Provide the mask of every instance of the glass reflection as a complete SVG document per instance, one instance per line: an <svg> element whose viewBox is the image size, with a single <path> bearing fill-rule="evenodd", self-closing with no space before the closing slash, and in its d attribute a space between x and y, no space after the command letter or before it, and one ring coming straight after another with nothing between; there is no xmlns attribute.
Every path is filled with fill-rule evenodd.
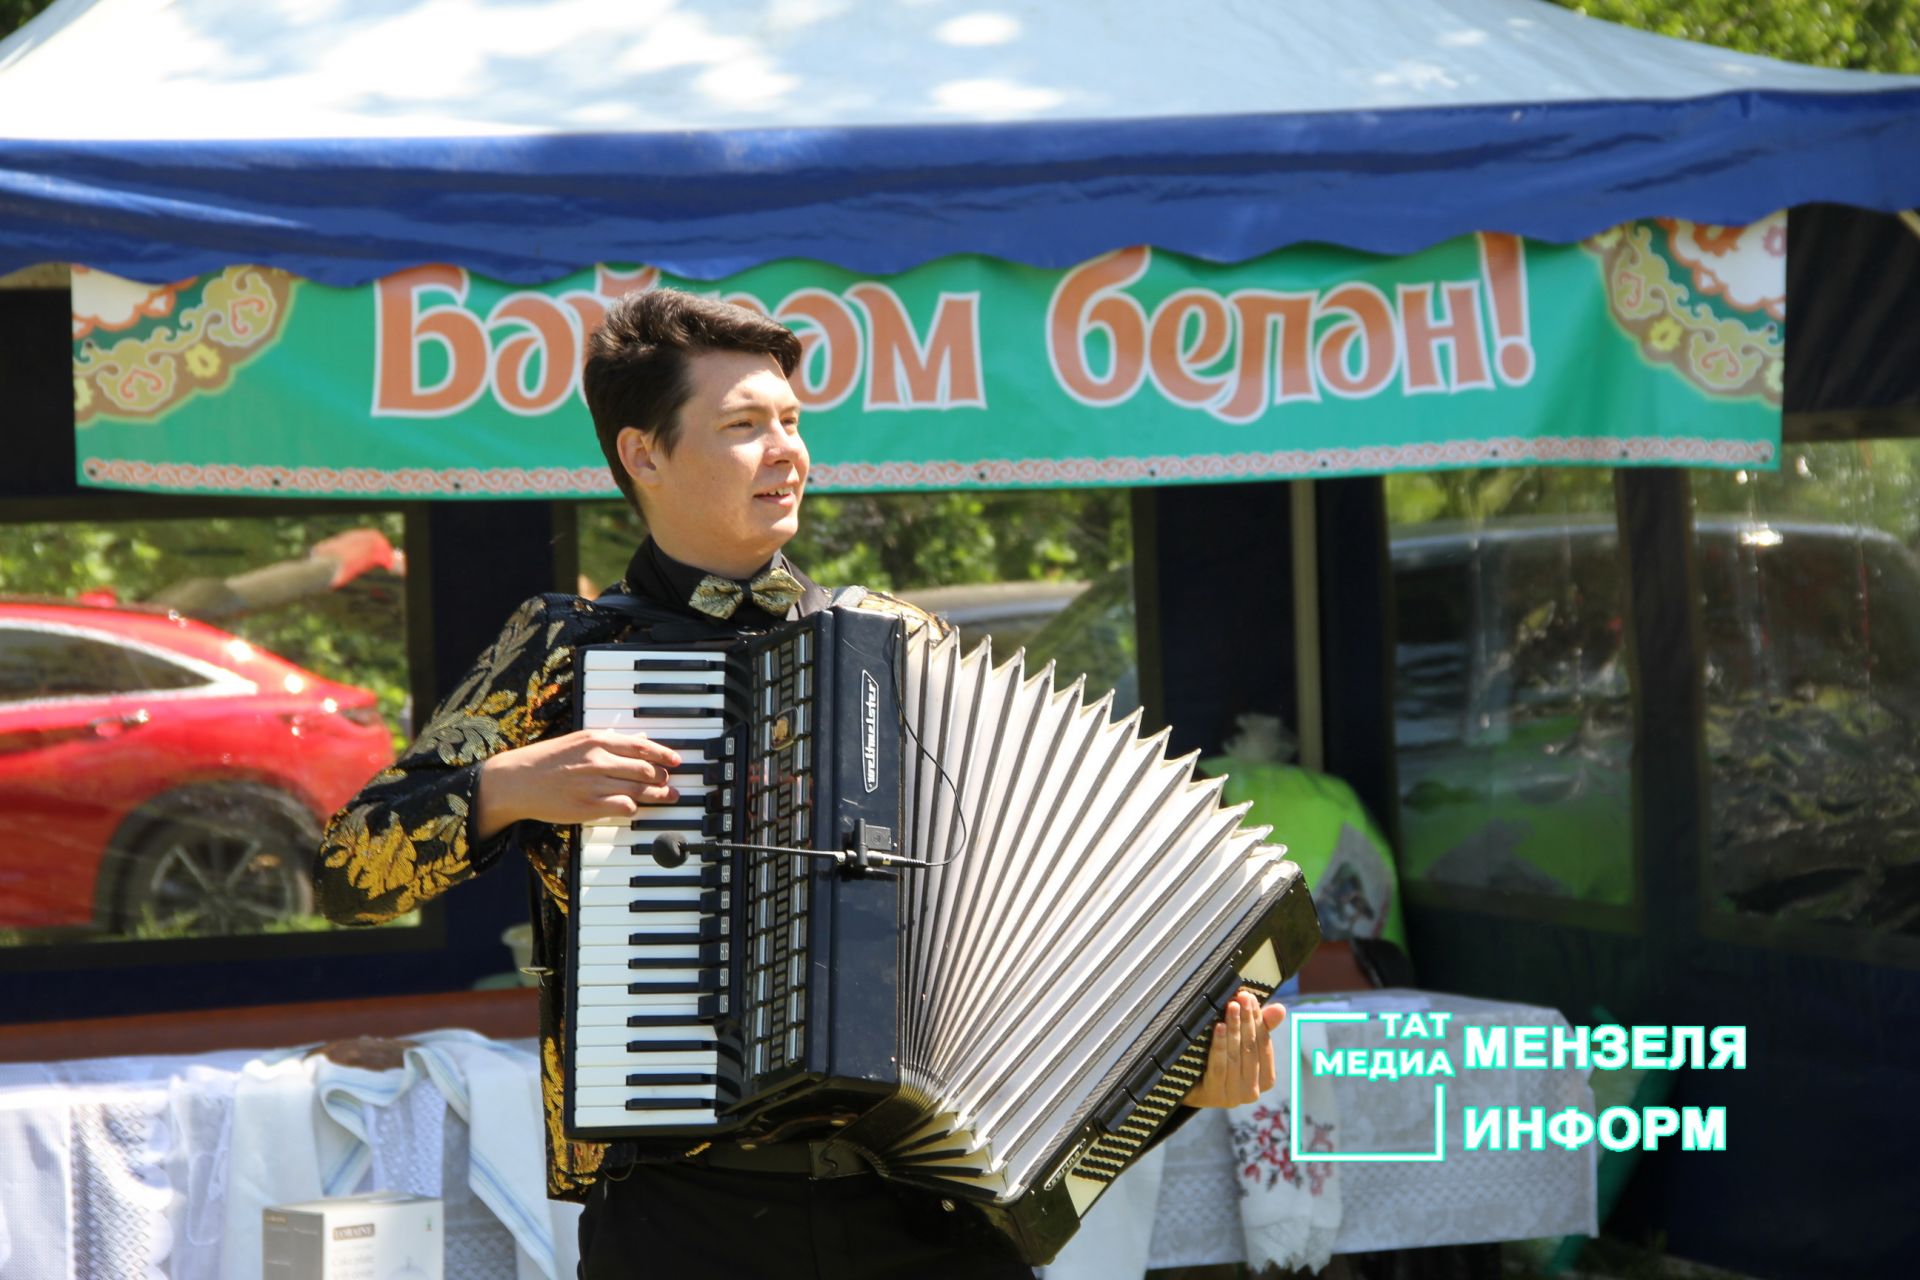
<svg viewBox="0 0 1920 1280"><path fill-rule="evenodd" d="M1712 910L1749 923L1778 920L1920 938L1920 562L1913 549L1920 534L1920 446L1906 440L1787 446L1781 471L1695 478L1695 550L1705 642L1706 741L1711 780L1705 884Z"/></svg>
<svg viewBox="0 0 1920 1280"><path fill-rule="evenodd" d="M313 915L309 867L323 819L392 759L404 707L405 650L399 586L398 517L0 526L0 774L0 938L15 945L80 938L177 938L325 927Z"/></svg>
<svg viewBox="0 0 1920 1280"><path fill-rule="evenodd" d="M1395 606L1395 725L1401 802L1402 874L1411 882L1620 905L1633 896L1630 758L1632 722L1623 622L1625 593L1619 562L1610 471L1503 470L1386 477Z"/></svg>

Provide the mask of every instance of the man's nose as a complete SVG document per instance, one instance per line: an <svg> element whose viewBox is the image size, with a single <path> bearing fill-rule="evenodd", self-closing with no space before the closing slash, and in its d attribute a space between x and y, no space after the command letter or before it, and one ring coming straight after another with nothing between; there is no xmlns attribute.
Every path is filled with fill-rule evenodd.
<svg viewBox="0 0 1920 1280"><path fill-rule="evenodd" d="M805 453L797 427L790 427L782 423L775 423L769 433L765 456L768 461L780 461L793 460L797 464L805 459Z"/></svg>

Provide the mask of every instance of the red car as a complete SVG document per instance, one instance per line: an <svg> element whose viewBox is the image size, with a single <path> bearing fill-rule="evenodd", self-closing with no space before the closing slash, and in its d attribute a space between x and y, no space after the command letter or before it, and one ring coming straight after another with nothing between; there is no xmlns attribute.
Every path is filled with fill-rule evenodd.
<svg viewBox="0 0 1920 1280"><path fill-rule="evenodd" d="M249 932L311 911L309 865L322 821L394 757L392 738L370 691L329 681L217 628L162 610L0 599L0 928L33 930L90 927L122 932L143 927L173 935Z"/></svg>

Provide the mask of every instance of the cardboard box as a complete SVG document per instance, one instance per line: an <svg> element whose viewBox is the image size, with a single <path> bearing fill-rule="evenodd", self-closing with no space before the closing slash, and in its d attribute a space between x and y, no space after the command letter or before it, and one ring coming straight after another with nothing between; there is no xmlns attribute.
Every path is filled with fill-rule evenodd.
<svg viewBox="0 0 1920 1280"><path fill-rule="evenodd" d="M269 1208L263 1214L263 1280L443 1280L444 1255L442 1201L403 1193L375 1192Z"/></svg>

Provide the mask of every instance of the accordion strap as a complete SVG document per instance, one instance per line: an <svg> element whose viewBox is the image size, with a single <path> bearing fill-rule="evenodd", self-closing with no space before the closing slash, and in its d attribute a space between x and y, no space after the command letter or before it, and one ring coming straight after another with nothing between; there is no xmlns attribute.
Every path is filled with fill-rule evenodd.
<svg viewBox="0 0 1920 1280"><path fill-rule="evenodd" d="M623 592L609 591L591 601L595 606L625 615L638 623L650 641L669 643L730 637L736 633L731 628L698 620L642 597Z"/></svg>

